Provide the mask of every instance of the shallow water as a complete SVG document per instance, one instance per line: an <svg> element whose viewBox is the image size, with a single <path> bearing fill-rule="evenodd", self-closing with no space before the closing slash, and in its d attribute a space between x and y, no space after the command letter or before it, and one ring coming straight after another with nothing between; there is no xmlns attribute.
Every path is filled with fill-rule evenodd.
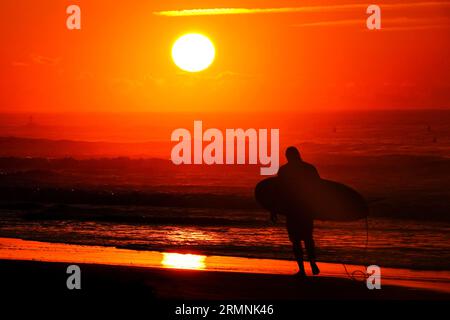
<svg viewBox="0 0 450 320"><path fill-rule="evenodd" d="M191 253L281 259L292 259L291 247L282 219L275 226L268 222L268 216L265 212L257 211L253 212L233 210L224 210L219 212L209 209L184 209L178 212L169 208L146 208L144 215L153 216L171 212L172 216L186 217L193 219L191 224L177 225L173 223L134 223L66 220L48 220L36 221L23 219L21 215L13 211L3 211L3 217L0 221L0 236L55 242L108 246L145 250L170 251ZM450 223L379 218L369 218L367 231L365 220L352 222L315 222L315 236L318 260L330 262L357 264L375 264L388 267L400 267L414 269L435 269L450 270ZM207 224L197 224L196 218L205 216L227 218L234 221L231 225L214 225L209 219Z"/></svg>

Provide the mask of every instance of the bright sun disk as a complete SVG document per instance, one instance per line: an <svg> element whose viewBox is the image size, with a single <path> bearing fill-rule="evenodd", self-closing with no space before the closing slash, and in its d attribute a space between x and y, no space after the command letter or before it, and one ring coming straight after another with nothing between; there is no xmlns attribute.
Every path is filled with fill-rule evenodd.
<svg viewBox="0 0 450 320"><path fill-rule="evenodd" d="M215 49L214 45L210 39L202 34L194 33L190 33L182 36L176 40L172 48L172 58L175 64L182 70L190 72L196 72L203 71L211 65L215 57Z"/></svg>

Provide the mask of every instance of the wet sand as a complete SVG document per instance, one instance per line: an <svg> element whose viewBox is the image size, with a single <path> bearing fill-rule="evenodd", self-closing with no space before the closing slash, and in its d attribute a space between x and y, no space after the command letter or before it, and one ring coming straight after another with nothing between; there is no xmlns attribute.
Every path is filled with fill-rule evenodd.
<svg viewBox="0 0 450 320"><path fill-rule="evenodd" d="M28 296L51 301L55 298L70 297L75 296L88 301L102 297L110 296L121 299L133 297L132 301L180 300L296 300L300 299L315 300L344 300L348 299L369 300L450 300L448 271L418 271L399 269L382 269L382 290L368 290L364 280L357 281L349 279L341 265L323 263L319 264L323 271L321 276L301 280L291 276L295 271L295 263L291 261L252 259L235 257L199 256L180 256L157 252L138 251L105 247L84 246L28 241L0 237L0 271L5 282L2 286L13 297L15 293L23 299ZM80 264L82 275L82 289L69 291L66 286L67 275L66 270L69 264ZM348 266L350 272L354 270L363 270L364 266Z"/></svg>

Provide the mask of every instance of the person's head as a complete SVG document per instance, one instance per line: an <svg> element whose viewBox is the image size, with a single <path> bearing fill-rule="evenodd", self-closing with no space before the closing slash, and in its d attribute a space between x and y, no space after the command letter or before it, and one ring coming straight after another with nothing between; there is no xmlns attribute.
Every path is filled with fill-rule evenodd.
<svg viewBox="0 0 450 320"><path fill-rule="evenodd" d="M286 149L285 155L289 163L290 162L301 161L302 159L299 151L296 147L292 146L291 146Z"/></svg>

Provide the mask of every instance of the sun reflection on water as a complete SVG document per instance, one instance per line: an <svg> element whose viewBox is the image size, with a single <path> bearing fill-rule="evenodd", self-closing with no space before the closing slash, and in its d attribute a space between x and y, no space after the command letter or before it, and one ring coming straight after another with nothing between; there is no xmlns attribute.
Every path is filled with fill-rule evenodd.
<svg viewBox="0 0 450 320"><path fill-rule="evenodd" d="M161 262L163 266L168 268L187 269L205 269L206 266L205 263L206 256L190 254L167 253L163 253L163 258Z"/></svg>

